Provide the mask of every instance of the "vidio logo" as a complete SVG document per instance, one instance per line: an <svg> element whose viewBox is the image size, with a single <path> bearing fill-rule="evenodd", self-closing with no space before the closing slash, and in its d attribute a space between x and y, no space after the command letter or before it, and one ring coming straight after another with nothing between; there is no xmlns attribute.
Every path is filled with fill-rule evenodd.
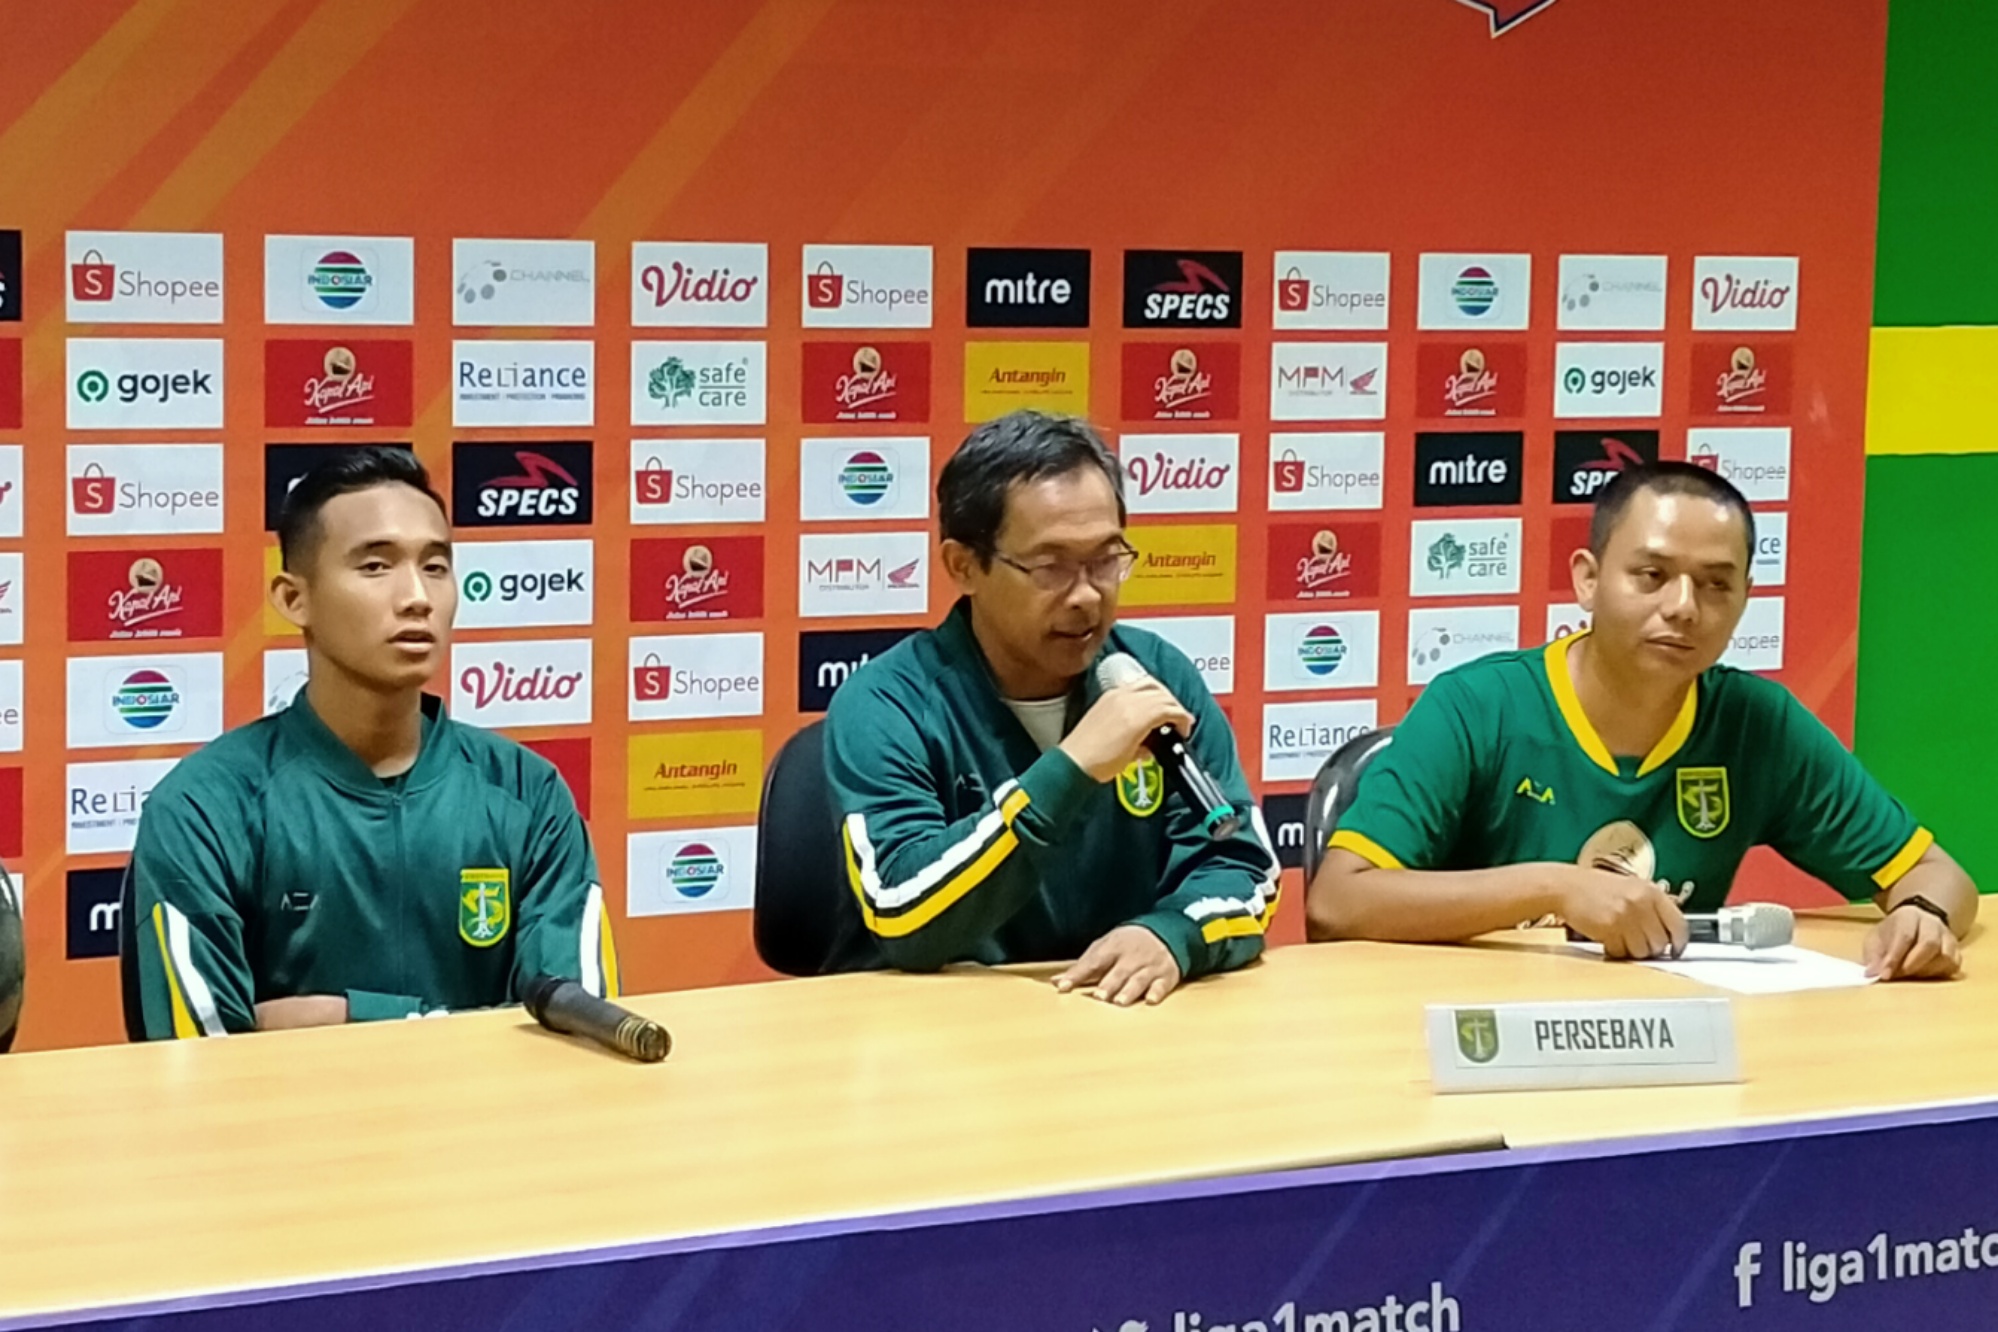
<svg viewBox="0 0 1998 1332"><path fill-rule="evenodd" d="M79 377L77 383L77 393L82 400L89 403L98 403L107 399L110 389L109 377L99 370L91 369L83 372Z"/></svg>

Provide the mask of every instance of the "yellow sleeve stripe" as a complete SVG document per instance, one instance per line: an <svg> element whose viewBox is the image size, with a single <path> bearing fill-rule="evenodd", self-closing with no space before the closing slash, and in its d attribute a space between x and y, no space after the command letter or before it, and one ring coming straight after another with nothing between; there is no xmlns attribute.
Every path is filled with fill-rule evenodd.
<svg viewBox="0 0 1998 1332"><path fill-rule="evenodd" d="M1201 926L1202 939L1209 944L1216 943L1225 938L1261 936L1265 931L1265 918L1251 916L1236 915L1211 919Z"/></svg>
<svg viewBox="0 0 1998 1332"><path fill-rule="evenodd" d="M910 910L899 914L884 917L877 914L868 902L849 845L849 868L860 903L864 920L870 930L881 938L901 938L921 929L962 898L987 877L1018 846L1018 838L1009 825L979 856Z"/></svg>
<svg viewBox="0 0 1998 1332"><path fill-rule="evenodd" d="M1334 848L1347 850L1357 854L1379 869L1401 869L1406 868L1400 860L1366 835L1350 829L1340 829L1335 831L1328 844L1328 849Z"/></svg>
<svg viewBox="0 0 1998 1332"><path fill-rule="evenodd" d="M606 915L600 922L599 941L599 952L600 970L603 980L606 998L615 999L621 997L621 981L617 953L610 923Z"/></svg>
<svg viewBox="0 0 1998 1332"><path fill-rule="evenodd" d="M151 922L153 926L163 972L169 989L170 1005L175 1039L191 1039L201 1035L185 1000L180 982L174 967L167 941L163 905L156 903L151 914Z"/></svg>
<svg viewBox="0 0 1998 1332"><path fill-rule="evenodd" d="M1893 858L1873 874L1872 878L1878 888L1883 891L1889 889L1903 877L1921 858L1934 843L1934 835L1924 827L1919 827L1909 840Z"/></svg>

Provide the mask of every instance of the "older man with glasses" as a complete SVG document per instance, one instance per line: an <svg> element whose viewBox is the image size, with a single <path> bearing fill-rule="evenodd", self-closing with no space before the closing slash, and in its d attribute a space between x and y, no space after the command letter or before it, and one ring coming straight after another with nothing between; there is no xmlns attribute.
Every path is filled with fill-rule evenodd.
<svg viewBox="0 0 1998 1332"><path fill-rule="evenodd" d="M1231 731L1191 661L1153 633L1115 623L1119 594L1138 553L1125 541L1121 467L1087 423L1021 410L978 428L943 468L937 488L944 565L963 595L939 627L908 639L855 673L834 697L826 723L827 768L842 818L851 887L890 964L922 971L965 960L990 963L1076 959L1053 982L1114 1004L1157 1003L1184 980L1241 966L1258 956L1276 897L1279 865L1240 768ZM1180 729L1194 758L1242 816L1238 829L1220 837L1168 784L1144 742L1162 724ZM1109 653L1128 653L1151 677L1105 689L1095 667Z"/></svg>

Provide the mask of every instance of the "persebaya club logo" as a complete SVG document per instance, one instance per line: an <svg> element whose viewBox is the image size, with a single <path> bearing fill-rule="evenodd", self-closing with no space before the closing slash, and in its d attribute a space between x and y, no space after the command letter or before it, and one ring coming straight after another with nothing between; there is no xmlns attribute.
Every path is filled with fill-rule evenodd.
<svg viewBox="0 0 1998 1332"><path fill-rule="evenodd" d="M1499 1052L1499 1030L1495 1011L1488 1009L1455 1010L1455 1026L1459 1050L1466 1059L1474 1063L1482 1064L1491 1062Z"/></svg>
<svg viewBox="0 0 1998 1332"><path fill-rule="evenodd" d="M1440 578L1447 578L1464 567L1467 552L1465 546L1452 534L1446 532L1430 545L1427 555L1427 568Z"/></svg>
<svg viewBox="0 0 1998 1332"><path fill-rule="evenodd" d="M473 571L464 577L462 587L464 596L474 602L483 602L489 599L493 590L493 583L490 575L483 571Z"/></svg>
<svg viewBox="0 0 1998 1332"><path fill-rule="evenodd" d="M101 370L90 369L83 372L78 378L76 385L77 394L82 401L89 403L98 403L107 399L110 389L110 380Z"/></svg>
<svg viewBox="0 0 1998 1332"><path fill-rule="evenodd" d="M373 277L362 260L350 252L335 250L323 255L308 273L308 286L324 306L334 310L350 310L365 297L373 283Z"/></svg>
<svg viewBox="0 0 1998 1332"><path fill-rule="evenodd" d="M706 844L697 842L685 845L674 856L667 866L666 875L676 894L691 900L698 900L712 893L723 877L723 862L715 850Z"/></svg>
<svg viewBox="0 0 1998 1332"><path fill-rule="evenodd" d="M1157 812L1164 800L1164 783L1162 770L1155 759L1147 755L1127 766L1117 777L1117 799L1126 811L1137 817L1148 817Z"/></svg>
<svg viewBox="0 0 1998 1332"><path fill-rule="evenodd" d="M464 942L475 947L490 947L505 937L511 924L510 897L510 870L503 868L469 868L461 870L459 893L459 931Z"/></svg>
<svg viewBox="0 0 1998 1332"><path fill-rule="evenodd" d="M1473 265L1461 271L1452 286L1452 297L1464 315L1476 317L1485 315L1494 305L1498 292L1498 284L1489 271L1481 266Z"/></svg>
<svg viewBox="0 0 1998 1332"><path fill-rule="evenodd" d="M1716 837L1727 828L1731 815L1730 789L1727 770L1724 766L1680 768L1676 773L1677 815L1681 826L1693 836L1704 840Z"/></svg>
<svg viewBox="0 0 1998 1332"><path fill-rule="evenodd" d="M870 450L861 450L850 456L839 470L838 482L846 496L857 505L871 506L881 501L887 494L893 482L894 474L888 462L879 454Z"/></svg>
<svg viewBox="0 0 1998 1332"><path fill-rule="evenodd" d="M1587 377L1584 371L1578 367L1571 366L1563 375L1563 384L1565 391L1571 394L1581 394L1585 390L1587 383Z"/></svg>
<svg viewBox="0 0 1998 1332"><path fill-rule="evenodd" d="M675 407L692 396L696 387L696 375L677 357L670 357L651 371L648 377L648 396L668 409Z"/></svg>

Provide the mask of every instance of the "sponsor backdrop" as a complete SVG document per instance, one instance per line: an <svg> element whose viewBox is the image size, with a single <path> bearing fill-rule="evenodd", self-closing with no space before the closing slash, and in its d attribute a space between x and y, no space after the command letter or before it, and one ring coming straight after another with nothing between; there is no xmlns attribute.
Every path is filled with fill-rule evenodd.
<svg viewBox="0 0 1998 1332"><path fill-rule="evenodd" d="M51 9L8 45L0 122L0 534L0 853L25 873L31 974L24 1042L40 1047L116 1038L115 883L147 791L191 748L290 699L306 673L299 642L262 604L275 510L305 468L354 442L409 445L434 471L461 538L462 630L441 692L461 720L508 730L558 763L590 818L633 989L693 986L762 976L749 943L755 820L765 764L856 668L948 609L931 520L933 476L969 425L1023 406L1090 415L1125 459L1138 565L1125 604L1194 657L1234 722L1245 764L1294 860L1304 784L1343 739L1399 717L1437 671L1580 623L1565 572L1596 488L1633 458L1689 457L1737 480L1768 514L1755 601L1729 660L1780 677L1843 734L1850 727L1883 0L1827 28L1814 4L1470 5L1449 0L1043 7L822 0L524 8L476 25L443 0L172 6L80 2ZM1758 891L1799 892L1773 864L1754 864ZM1300 934L1294 892L1276 937Z"/></svg>

